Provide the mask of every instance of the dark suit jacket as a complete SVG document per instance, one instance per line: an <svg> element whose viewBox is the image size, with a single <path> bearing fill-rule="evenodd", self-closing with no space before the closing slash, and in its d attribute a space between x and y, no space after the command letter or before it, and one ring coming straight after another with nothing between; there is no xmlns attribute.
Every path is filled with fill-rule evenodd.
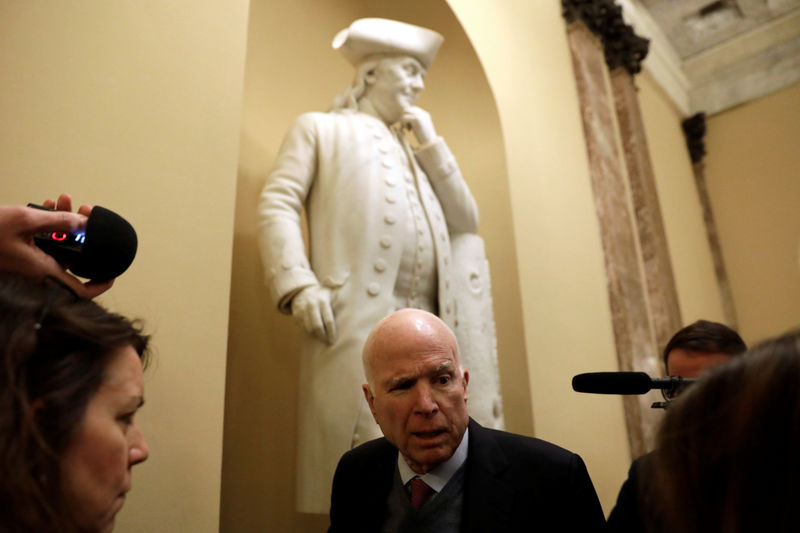
<svg viewBox="0 0 800 533"><path fill-rule="evenodd" d="M642 485L641 476L647 477L647 471L650 454L646 454L634 460L629 470L628 477L621 487L616 504L608 518L608 528L611 533L647 533L650 529L647 524L648 513L652 513L647 504L643 491L647 484Z"/></svg>
<svg viewBox="0 0 800 533"><path fill-rule="evenodd" d="M605 531L605 520L599 501L582 459L577 455L542 440L484 428L470 419L461 530L466 533L490 532L495 533L566 531L586 532ZM346 453L339 462L333 481L330 533L379 533L386 514L386 501L392 485L398 450L382 437L364 444Z"/></svg>

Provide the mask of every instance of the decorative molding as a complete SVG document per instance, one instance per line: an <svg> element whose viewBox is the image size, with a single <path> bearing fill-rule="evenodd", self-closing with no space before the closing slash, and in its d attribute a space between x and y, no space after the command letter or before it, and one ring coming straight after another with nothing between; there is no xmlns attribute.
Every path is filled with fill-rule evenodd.
<svg viewBox="0 0 800 533"><path fill-rule="evenodd" d="M624 23L621 14L621 8L617 7L617 16L613 18L605 28L603 39L607 64L612 71L620 67L624 68L632 75L639 73L641 69L641 64L647 55L649 48L649 39L638 36L630 25Z"/></svg>
<svg viewBox="0 0 800 533"><path fill-rule="evenodd" d="M650 52L644 66L685 117L691 113L691 103L690 96L691 84L683 69L683 64L677 52L657 24L645 9L640 6L638 2L630 0L618 0L623 12L623 16L633 28L636 33L645 37L650 40Z"/></svg>
<svg viewBox="0 0 800 533"><path fill-rule="evenodd" d="M696 77L690 96L692 109L704 111L708 115L713 115L737 105L756 99L800 82L800 34L798 36L740 61L718 66L717 70L702 79Z"/></svg>
<svg viewBox="0 0 800 533"><path fill-rule="evenodd" d="M649 40L637 35L631 26L625 23L622 14L622 8L612 0L562 0L562 7L564 16L568 23L580 20L603 42L604 53L606 62L610 71L623 66L631 75L640 72L642 62L647 55L649 46Z"/></svg>
<svg viewBox="0 0 800 533"><path fill-rule="evenodd" d="M583 22L590 31L596 35L601 34L600 30L607 16L607 11L615 6L614 0L562 0L562 13L567 22L571 23L579 20Z"/></svg>
<svg viewBox="0 0 800 533"><path fill-rule="evenodd" d="M693 55L684 61L684 71L692 80L701 80L711 78L721 63L739 63L755 56L768 52L775 47L776 42L786 43L795 39L800 35L800 9L776 18L745 33L740 36Z"/></svg>
<svg viewBox="0 0 800 533"><path fill-rule="evenodd" d="M706 122L704 113L698 113L686 119L682 123L682 127L692 163L701 163L706 153L704 141L704 137L706 132Z"/></svg>
<svg viewBox="0 0 800 533"><path fill-rule="evenodd" d="M685 117L701 111L711 115L788 87L800 81L800 9L798 0L784 0L781 5L768 5L762 0L752 2L737 25L751 30L737 33L730 27L721 29L712 37L698 35L685 28L683 32L674 31L668 36L651 14L651 8L663 25L692 11L692 2L682 2L660 2L637 0L616 0L622 8L624 18L638 34L650 40L650 53L643 65ZM758 21L769 13L778 13L775 18L762 24ZM684 58L673 43L684 44ZM741 8L745 4L740 0L735 3ZM674 13L665 16L664 9Z"/></svg>

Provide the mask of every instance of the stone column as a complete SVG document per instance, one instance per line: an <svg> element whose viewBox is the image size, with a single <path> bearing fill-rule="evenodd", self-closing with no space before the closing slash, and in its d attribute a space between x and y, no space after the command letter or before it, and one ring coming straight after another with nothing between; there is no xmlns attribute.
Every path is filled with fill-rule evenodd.
<svg viewBox="0 0 800 533"><path fill-rule="evenodd" d="M706 182L703 159L706 152L703 138L706 132L705 113L698 113L683 121L682 126L693 165L694 175L702 210L707 237L710 248L726 321L731 328L736 329L738 322L729 281L723 258L722 252Z"/></svg>
<svg viewBox="0 0 800 533"><path fill-rule="evenodd" d="M620 8L611 0L562 0L563 13L568 23L568 35L580 101L596 207L600 225L619 369L625 371L643 371L652 376L664 373L660 363L660 349L682 325L676 287L634 78L648 50L648 41L638 36L623 21ZM650 408L652 402L662 399L656 391L647 395L623 397L631 454L635 457L648 451L653 443L662 412Z"/></svg>
<svg viewBox="0 0 800 533"><path fill-rule="evenodd" d="M636 35L630 26L625 25L620 16L607 26L603 35L606 60L611 73L611 82L617 119L628 175L643 264L650 314L657 346L660 352L674 334L682 325L679 303L662 215L634 77L641 69L641 62L648 52L648 41ZM650 368L648 373L661 375L664 371L661 365L660 353L638 355L648 361L641 361L640 367Z"/></svg>
<svg viewBox="0 0 800 533"><path fill-rule="evenodd" d="M608 87L602 44L584 22L579 20L568 25L568 37L579 96L596 210L600 226L610 306L619 368L624 371L636 370L636 354L653 354L656 349L650 326L646 297L637 251L636 235L626 189L624 164L619 148L611 96ZM638 456L647 451L657 423L650 412L650 399L646 396L624 396L623 400L631 455Z"/></svg>

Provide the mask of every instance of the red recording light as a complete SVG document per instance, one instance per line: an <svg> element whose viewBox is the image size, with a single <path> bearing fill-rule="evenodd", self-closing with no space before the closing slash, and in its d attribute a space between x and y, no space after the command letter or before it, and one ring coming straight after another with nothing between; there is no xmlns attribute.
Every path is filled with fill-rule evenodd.
<svg viewBox="0 0 800 533"><path fill-rule="evenodd" d="M58 241L65 241L68 235L64 233L53 232L51 236L53 240Z"/></svg>

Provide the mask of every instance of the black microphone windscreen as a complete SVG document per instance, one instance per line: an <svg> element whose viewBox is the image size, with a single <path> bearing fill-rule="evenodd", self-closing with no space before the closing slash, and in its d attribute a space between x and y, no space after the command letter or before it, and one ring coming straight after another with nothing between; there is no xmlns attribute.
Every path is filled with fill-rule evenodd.
<svg viewBox="0 0 800 533"><path fill-rule="evenodd" d="M648 392L652 389L652 380L645 372L594 372L590 373L579 374L573 377L572 384L573 389L577 392L605 394L644 394Z"/></svg>
<svg viewBox="0 0 800 533"><path fill-rule="evenodd" d="M121 274L130 266L136 254L138 243L136 232L130 223L115 213L100 206L94 206L88 218L85 233L85 241L78 258L68 268L76 275L93 280L106 280L114 278Z"/></svg>

